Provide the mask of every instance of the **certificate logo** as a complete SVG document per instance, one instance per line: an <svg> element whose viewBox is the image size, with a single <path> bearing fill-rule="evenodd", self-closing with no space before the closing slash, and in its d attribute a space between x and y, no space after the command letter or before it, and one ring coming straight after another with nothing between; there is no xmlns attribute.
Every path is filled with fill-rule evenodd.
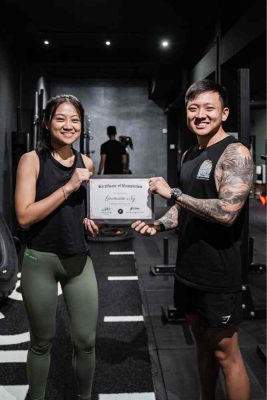
<svg viewBox="0 0 267 400"><path fill-rule="evenodd" d="M121 214L123 213L123 210L122 209L118 209L118 213Z"/></svg>
<svg viewBox="0 0 267 400"><path fill-rule="evenodd" d="M109 207L104 207L101 209L101 213L103 213L103 215L111 215L111 208Z"/></svg>

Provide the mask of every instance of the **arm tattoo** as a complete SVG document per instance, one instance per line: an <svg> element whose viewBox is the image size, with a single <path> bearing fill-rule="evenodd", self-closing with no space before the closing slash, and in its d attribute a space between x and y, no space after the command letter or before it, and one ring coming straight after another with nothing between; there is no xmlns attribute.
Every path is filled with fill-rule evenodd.
<svg viewBox="0 0 267 400"><path fill-rule="evenodd" d="M158 222L163 225L165 230L170 230L176 228L178 224L178 215L179 207L178 205L174 205L168 210L166 214L165 214L155 222Z"/></svg>
<svg viewBox="0 0 267 400"><path fill-rule="evenodd" d="M220 158L216 166L215 173L215 179L218 195L218 199L198 199L184 194L178 198L177 203L181 206L191 211L201 218L211 222L221 223L225 225L230 225L235 221L245 202L249 193L253 179L253 162L248 149L240 143L235 143L228 146Z"/></svg>

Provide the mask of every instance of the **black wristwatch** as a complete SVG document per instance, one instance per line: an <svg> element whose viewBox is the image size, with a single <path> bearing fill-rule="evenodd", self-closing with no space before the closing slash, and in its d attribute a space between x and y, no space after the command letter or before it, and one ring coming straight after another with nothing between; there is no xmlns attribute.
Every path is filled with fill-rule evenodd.
<svg viewBox="0 0 267 400"><path fill-rule="evenodd" d="M177 188L172 188L171 191L171 197L175 202L182 194L182 193L181 189Z"/></svg>

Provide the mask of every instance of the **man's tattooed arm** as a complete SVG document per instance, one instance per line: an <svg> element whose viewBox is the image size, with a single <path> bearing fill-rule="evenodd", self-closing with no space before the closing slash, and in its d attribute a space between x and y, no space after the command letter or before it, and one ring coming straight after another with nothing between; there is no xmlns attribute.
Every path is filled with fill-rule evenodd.
<svg viewBox="0 0 267 400"><path fill-rule="evenodd" d="M229 226L233 224L242 208L249 194L253 180L253 162L249 151L245 146L240 143L236 143L228 146L222 155L217 164L215 171L215 179L218 192L218 199L199 199L183 194L177 199L177 204L184 208L188 209L201 218L213 222L218 222L224 225Z"/></svg>
<svg viewBox="0 0 267 400"><path fill-rule="evenodd" d="M179 209L180 207L176 204L170 208L167 212L167 213L162 216L162 217L155 221L154 225L161 225L163 226L163 230L168 230L175 229L178 225L178 215Z"/></svg>

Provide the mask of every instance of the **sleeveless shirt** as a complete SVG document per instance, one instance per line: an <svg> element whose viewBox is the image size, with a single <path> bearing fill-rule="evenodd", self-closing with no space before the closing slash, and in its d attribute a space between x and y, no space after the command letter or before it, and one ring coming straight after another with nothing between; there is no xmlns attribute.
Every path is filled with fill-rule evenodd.
<svg viewBox="0 0 267 400"><path fill-rule="evenodd" d="M104 174L122 174L123 172L122 156L127 153L126 152L125 148L122 144L122 143L117 140L109 140L107 141L101 145L101 149L100 151L101 155L106 153L106 159L104 169Z"/></svg>
<svg viewBox="0 0 267 400"><path fill-rule="evenodd" d="M86 185L82 184L78 190L74 192L56 209L52 213L42 220L32 225L27 233L27 246L38 251L51 252L58 254L63 254L70 255L84 253L88 251L88 244L85 237L83 221L86 215ZM74 155L74 164L70 167L64 166L53 158L52 154L45 154L36 152L39 158L40 166L40 170L36 185L36 202L45 198L61 187L69 181L76 168L86 168L80 153L73 149Z"/></svg>
<svg viewBox="0 0 267 400"><path fill-rule="evenodd" d="M245 212L244 207L233 225L227 227L215 222L209 222L199 218L198 216L181 207L179 213L179 234L176 273L177 279L190 286L209 291L233 291L240 290L242 282L241 271L241 243L244 221ZM218 199L218 193L216 187L214 174L217 163L227 146L238 141L231 136L227 136L226 138L204 149L199 149L198 145L189 149L185 156L181 170L180 181L180 187L183 193L195 198L204 199Z"/></svg>

